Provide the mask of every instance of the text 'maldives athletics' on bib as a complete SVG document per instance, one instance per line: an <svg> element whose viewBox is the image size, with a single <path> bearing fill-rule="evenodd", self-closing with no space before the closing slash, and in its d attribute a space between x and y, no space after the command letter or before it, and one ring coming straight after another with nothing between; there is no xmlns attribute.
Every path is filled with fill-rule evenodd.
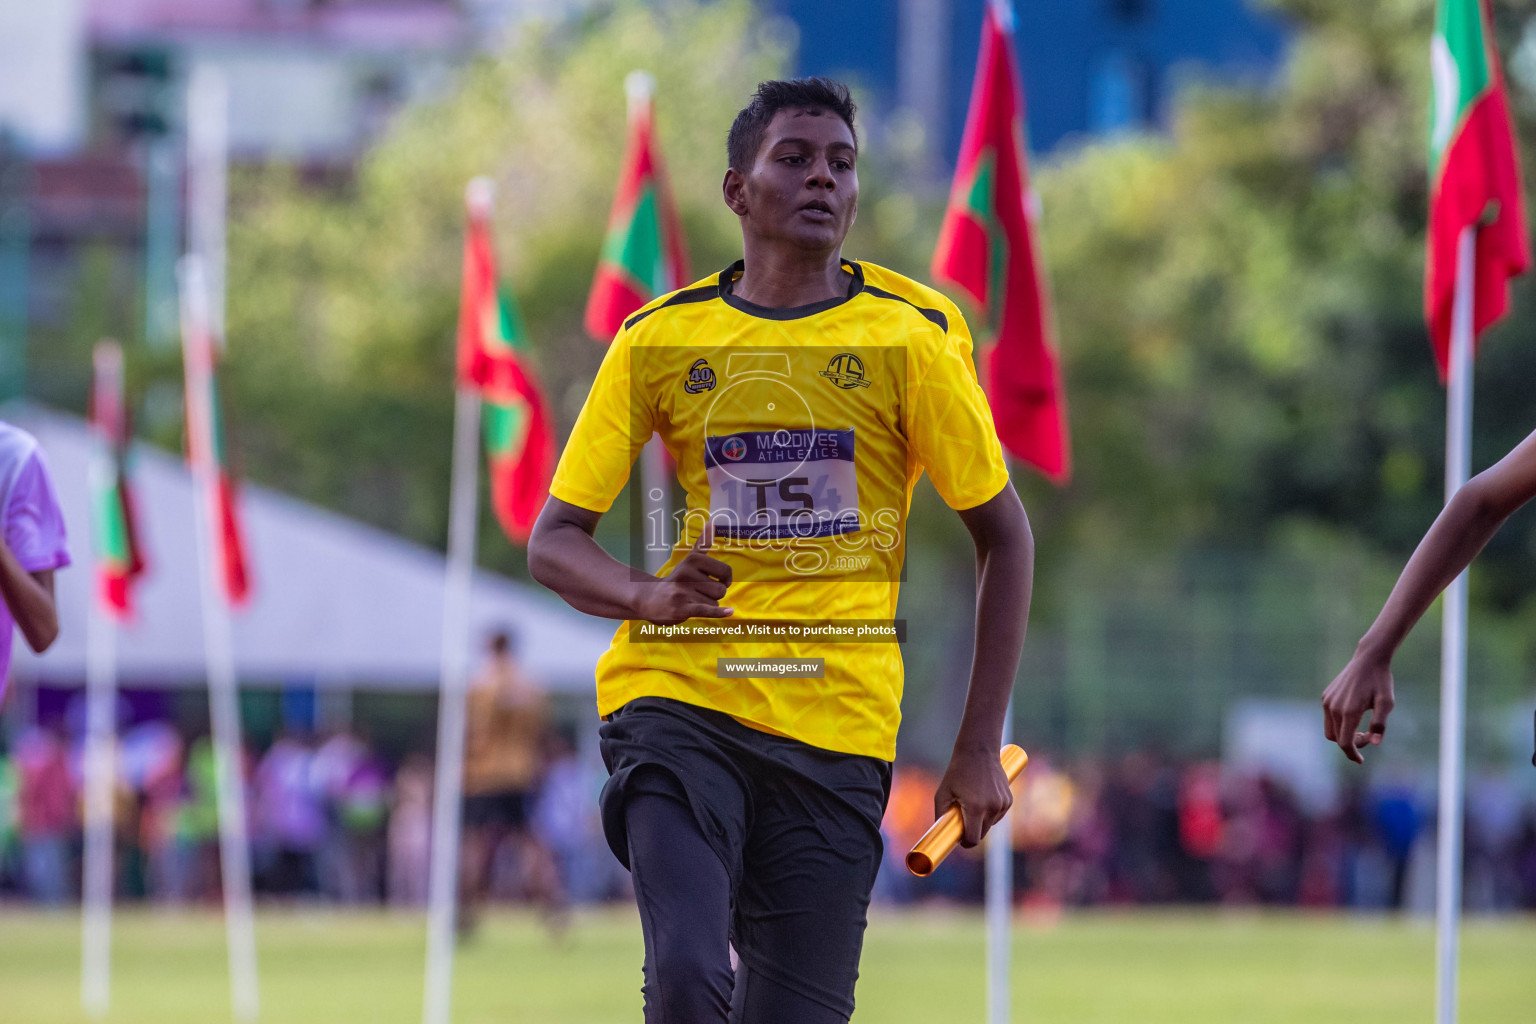
<svg viewBox="0 0 1536 1024"><path fill-rule="evenodd" d="M782 540L812 538L855 532L860 529L854 431L779 427L769 430L744 431L726 436L712 436L705 438L705 463L710 492L710 517L717 538L766 539Z"/></svg>
<svg viewBox="0 0 1536 1024"><path fill-rule="evenodd" d="M956 307L938 292L872 264L844 261L849 281L845 296L791 309L764 308L741 299L731 290L742 264L651 303L629 319L609 349L556 470L550 492L556 499L605 513L626 485L641 447L658 433L672 455L687 501L668 533L672 554L659 575L672 571L709 521L714 529L713 555L732 565L731 618L709 622L890 622L895 617L911 491L925 470L947 505L962 511L995 497L1008 482L1007 468L973 364L971 337ZM893 760L903 679L899 645L892 642L633 640L625 622L597 666L598 711L604 715L638 696L663 696L719 710L748 724L832 750ZM720 658L821 658L825 666L821 678L721 678L716 663ZM660 530L634 531L651 543Z"/></svg>

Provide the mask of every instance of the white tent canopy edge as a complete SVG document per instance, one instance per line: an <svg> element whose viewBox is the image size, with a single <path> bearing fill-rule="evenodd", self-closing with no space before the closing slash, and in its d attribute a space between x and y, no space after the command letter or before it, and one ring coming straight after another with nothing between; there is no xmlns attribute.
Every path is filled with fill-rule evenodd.
<svg viewBox="0 0 1536 1024"><path fill-rule="evenodd" d="M431 690L439 685L445 560L441 553L302 501L247 483L241 490L243 519L252 560L253 599L234 619L237 674L243 684ZM137 615L119 634L119 683L128 688L202 685L205 676L190 476L183 461L146 444L134 445L132 471L148 571L135 592ZM91 512L87 476L92 438L79 418L28 403L6 405L0 417L29 431L39 440L65 514L73 566L56 574L62 633L43 656L34 656L18 638L12 672L15 679L38 685L83 685L86 669L85 620L95 586L91 557ZM515 635L520 661L529 673L553 691L592 692L595 662L609 642L614 626L575 611L533 587L487 572L476 572L471 601L471 634L477 641L504 626Z"/></svg>

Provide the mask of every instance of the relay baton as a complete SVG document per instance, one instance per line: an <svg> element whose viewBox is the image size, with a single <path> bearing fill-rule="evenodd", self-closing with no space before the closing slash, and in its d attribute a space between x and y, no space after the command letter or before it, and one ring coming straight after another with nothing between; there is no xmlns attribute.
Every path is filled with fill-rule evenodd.
<svg viewBox="0 0 1536 1024"><path fill-rule="evenodd" d="M906 866L913 875L924 877L930 875L958 844L963 834L963 821L959 806L954 805L940 817L918 841L906 856ZM1028 754L1020 747L1011 743L1002 749L1000 756L1001 765L1011 785L1018 778L1028 761Z"/></svg>

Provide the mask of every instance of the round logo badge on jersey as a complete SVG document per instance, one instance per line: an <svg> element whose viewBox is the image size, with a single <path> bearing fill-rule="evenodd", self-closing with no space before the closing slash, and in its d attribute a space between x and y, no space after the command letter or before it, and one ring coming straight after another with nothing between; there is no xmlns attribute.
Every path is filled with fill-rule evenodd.
<svg viewBox="0 0 1536 1024"><path fill-rule="evenodd" d="M722 446L721 452L725 458L734 461L740 461L747 454L747 445L743 439L734 436L727 439Z"/></svg>
<svg viewBox="0 0 1536 1024"><path fill-rule="evenodd" d="M821 375L831 381L836 387L846 390L869 387L870 383L866 376L863 361L854 353L841 353L831 359L826 370L821 371Z"/></svg>

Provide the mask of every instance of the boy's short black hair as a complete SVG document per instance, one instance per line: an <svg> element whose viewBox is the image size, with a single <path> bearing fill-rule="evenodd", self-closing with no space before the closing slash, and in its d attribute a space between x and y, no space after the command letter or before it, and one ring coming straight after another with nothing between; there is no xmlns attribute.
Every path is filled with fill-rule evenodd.
<svg viewBox="0 0 1536 1024"><path fill-rule="evenodd" d="M748 105L737 114L728 135L727 146L728 166L744 173L753 162L769 125L778 111L789 108L818 112L830 111L846 122L857 149L858 137L855 125L856 108L847 85L824 77L813 77L788 80L771 80L760 83Z"/></svg>

